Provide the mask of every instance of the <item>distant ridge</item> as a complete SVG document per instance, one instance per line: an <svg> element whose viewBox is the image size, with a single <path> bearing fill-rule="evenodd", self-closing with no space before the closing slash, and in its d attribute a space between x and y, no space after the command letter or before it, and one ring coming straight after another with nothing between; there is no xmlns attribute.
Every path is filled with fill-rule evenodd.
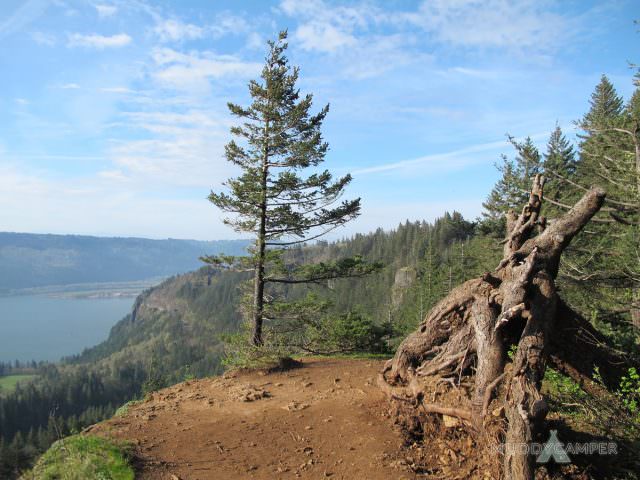
<svg viewBox="0 0 640 480"><path fill-rule="evenodd" d="M229 240L207 241L166 239L160 240L130 237L99 237L80 235L67 235L0 232L0 293L6 293L13 290L54 285L63 285L89 283L134 281L177 274L195 269L202 265L198 258L204 254L224 253L234 255L244 254L249 240Z"/></svg>

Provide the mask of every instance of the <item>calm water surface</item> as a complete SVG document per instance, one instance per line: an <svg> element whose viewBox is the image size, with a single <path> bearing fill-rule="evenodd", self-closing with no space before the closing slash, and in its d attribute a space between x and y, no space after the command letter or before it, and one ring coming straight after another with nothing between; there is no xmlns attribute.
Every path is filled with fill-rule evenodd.
<svg viewBox="0 0 640 480"><path fill-rule="evenodd" d="M84 348L92 346L107 338L110 328L131 310L134 298L87 299L53 298L41 296L11 296L0 298L0 361L19 360L23 361L34 360L57 360L64 356L80 353Z"/></svg>

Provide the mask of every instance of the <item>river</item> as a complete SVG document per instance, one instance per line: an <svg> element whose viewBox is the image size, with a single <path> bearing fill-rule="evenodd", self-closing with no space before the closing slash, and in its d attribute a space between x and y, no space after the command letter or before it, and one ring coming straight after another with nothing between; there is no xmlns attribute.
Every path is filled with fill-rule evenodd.
<svg viewBox="0 0 640 480"><path fill-rule="evenodd" d="M38 295L18 295L12 296L0 297L0 361L12 361L17 359L21 361L40 360L56 361L65 356L80 353L84 348L92 346L106 339L111 327L131 310L135 298L55 298Z"/></svg>

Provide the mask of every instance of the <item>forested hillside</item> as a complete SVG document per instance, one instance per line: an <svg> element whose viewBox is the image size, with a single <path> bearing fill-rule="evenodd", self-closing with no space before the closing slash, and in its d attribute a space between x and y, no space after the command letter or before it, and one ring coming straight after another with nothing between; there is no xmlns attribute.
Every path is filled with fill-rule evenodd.
<svg viewBox="0 0 640 480"><path fill-rule="evenodd" d="M188 240L154 240L138 238L115 238L72 235L49 235L0 232L0 269L3 273L0 277L0 292L33 287L87 283L132 281L167 276L192 270L199 266L198 257L202 255L223 252L242 254L247 243L241 240L208 242Z"/></svg>
<svg viewBox="0 0 640 480"><path fill-rule="evenodd" d="M2 472L13 470L15 465L26 466L34 455L60 436L112 415L118 406L149 391L190 378L222 373L223 346L221 335L236 331L241 319L238 309L242 282L248 278L247 274L215 270L204 266L197 271L173 277L139 296L131 313L115 325L106 341L59 365L46 364L36 368L38 379L17 387L15 391L0 397L0 456L3 460ZM404 222L391 232L381 231L336 242L298 248L290 251L292 258L310 257L317 261L329 260L357 252L370 260L381 260L386 266L380 273L365 280L340 280L326 288L316 286L311 290L332 302L329 316L354 310L376 325L387 324L388 328L374 332L389 350L406 330L418 323L418 308L426 309L438 296L480 268L479 262L459 253L474 250L473 224L455 213L446 215L432 224L425 222ZM421 293L419 277L432 281L430 296ZM432 275L425 274L425 265L432 265ZM294 289L293 297L307 292Z"/></svg>

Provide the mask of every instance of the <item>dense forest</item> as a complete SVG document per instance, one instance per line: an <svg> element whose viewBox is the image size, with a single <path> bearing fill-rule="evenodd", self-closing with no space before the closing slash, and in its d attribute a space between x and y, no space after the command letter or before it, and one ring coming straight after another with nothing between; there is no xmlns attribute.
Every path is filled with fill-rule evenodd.
<svg viewBox="0 0 640 480"><path fill-rule="evenodd" d="M604 75L589 101L588 111L578 122L580 133L576 146L569 142L559 127L553 128L545 149L539 150L529 138L521 142L511 139L516 154L504 157L499 164L501 176L485 203L484 217L471 221L454 212L431 222L404 222L392 231L378 231L332 242L321 242L289 248L286 254L291 261L325 261L355 255L384 264L384 269L363 279L338 279L330 281L327 288L318 286L290 287L284 292L293 299L302 299L310 293L326 300L326 326L344 325L345 318L364 326L362 341L347 350L392 352L408 332L412 331L434 304L463 281L493 269L501 257L506 212L525 203L533 177L543 173L547 179L544 214L550 223L592 185L600 185L608 191L604 208L564 254L558 279L561 297L584 316L626 354L637 355L640 320L640 192L640 136L640 88L625 102ZM10 478L25 467L54 440L113 414L120 405L149 391L186 379L221 373L225 356L223 338L238 329L241 317L237 308L246 274L219 270L208 266L194 272L177 276L140 295L131 314L114 326L107 341L59 364L31 365L38 377L0 396L0 478ZM316 337L313 344L301 345L301 352L318 348ZM628 408L637 408L637 399Z"/></svg>

